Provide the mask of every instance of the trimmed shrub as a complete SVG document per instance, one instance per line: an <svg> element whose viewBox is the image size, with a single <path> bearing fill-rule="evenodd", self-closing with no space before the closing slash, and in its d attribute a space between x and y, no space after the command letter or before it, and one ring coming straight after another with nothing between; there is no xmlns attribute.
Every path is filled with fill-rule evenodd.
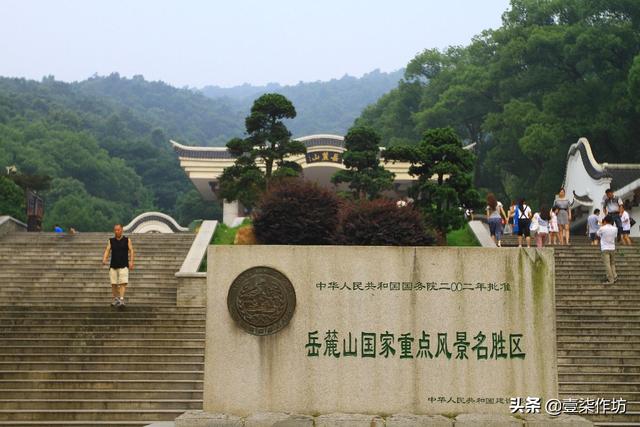
<svg viewBox="0 0 640 427"><path fill-rule="evenodd" d="M422 216L412 205L398 207L395 201L382 199L372 201L364 200L358 201L345 208L341 216L340 237L340 242L347 245L413 246L433 245L435 241L433 234L426 229Z"/></svg>
<svg viewBox="0 0 640 427"><path fill-rule="evenodd" d="M339 221L338 217L340 202L334 193L315 184L299 179L281 179L270 190L263 195L258 205L253 222L255 235L259 243L268 244L325 245L334 243Z"/></svg>

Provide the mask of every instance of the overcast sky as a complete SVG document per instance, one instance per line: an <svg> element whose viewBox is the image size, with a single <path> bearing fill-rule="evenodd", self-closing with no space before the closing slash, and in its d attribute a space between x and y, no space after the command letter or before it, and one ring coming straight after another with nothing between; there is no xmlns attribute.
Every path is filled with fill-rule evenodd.
<svg viewBox="0 0 640 427"><path fill-rule="evenodd" d="M95 73L103 75L116 71L125 76L141 74L149 80L161 80L176 86L200 87L206 85L232 86L244 83L261 84L276 82L283 84L339 78L346 74L358 76L375 69L391 71L401 68L417 53L426 48L465 44L484 29L500 27L502 13L508 8L508 0L413 0L409 1L371 0L230 0L225 2L210 0L106 0L100 1L82 0L0 0L0 75L38 79L48 74L65 81L83 80Z"/></svg>

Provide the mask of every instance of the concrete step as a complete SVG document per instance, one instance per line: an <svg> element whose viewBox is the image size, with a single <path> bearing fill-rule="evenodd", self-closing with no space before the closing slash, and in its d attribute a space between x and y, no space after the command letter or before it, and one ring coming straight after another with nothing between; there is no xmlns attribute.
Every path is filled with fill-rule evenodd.
<svg viewBox="0 0 640 427"><path fill-rule="evenodd" d="M0 292L0 299L10 302L20 301L21 304L43 301L47 304L55 303L59 305L83 303L89 303L107 304L111 302L112 296L111 290L91 291L84 291L80 289L75 292L70 291L63 293L11 290L7 290ZM127 302L137 301L147 304L151 304L155 302L170 302L175 306L176 300L176 290L157 291L134 289L128 289L126 295Z"/></svg>
<svg viewBox="0 0 640 427"><path fill-rule="evenodd" d="M89 409L85 410L0 410L0 420L22 421L47 420L53 419L59 421L91 421L97 418L104 420L115 421L128 421L133 417L138 421L173 420L184 412L184 410L168 409L164 410L160 409L146 410L139 409L103 410L98 410Z"/></svg>
<svg viewBox="0 0 640 427"><path fill-rule="evenodd" d="M146 370L159 371L184 371L203 372L204 363L198 363L177 361L169 362L140 361L134 362L111 358L109 362L99 362L95 361L87 362L71 362L66 360L51 360L35 362L33 361L25 361L23 356L19 361L0 361L0 371L26 371L30 370L47 371L60 371L64 370L81 371L142 371Z"/></svg>
<svg viewBox="0 0 640 427"><path fill-rule="evenodd" d="M129 364L135 364L144 363L155 364L172 363L176 364L181 363L195 365L201 365L204 360L204 355L197 353L188 354L180 353L157 353L133 354L129 353L105 354L91 354L53 353L33 353L29 354L15 353L3 353L0 353L0 363L4 363L8 364L13 363L59 363L59 361L69 364L113 363L115 358L118 363Z"/></svg>
<svg viewBox="0 0 640 427"><path fill-rule="evenodd" d="M640 307L640 299L623 299L619 300L615 299L614 300L601 297L602 298L594 298L590 300L588 296L584 296L580 297L558 297L555 302L564 306L571 304L575 304L575 308L589 309L592 307L607 307L630 308L635 308Z"/></svg>
<svg viewBox="0 0 640 427"><path fill-rule="evenodd" d="M165 379L159 380L139 379L141 380L123 379L104 379L100 380L76 379L0 379L0 390L12 388L13 389L38 389L42 390L55 389L64 389L79 390L83 389L94 390L111 390L115 391L140 389L151 390L178 390L201 391L203 385L202 380L171 380Z"/></svg>
<svg viewBox="0 0 640 427"><path fill-rule="evenodd" d="M610 320L631 322L637 324L638 321L640 321L640 316L636 315L618 314L615 315L611 314L606 315L598 314L574 314L557 314L558 320L564 321L569 320L579 320L587 322L591 322L595 321L600 322Z"/></svg>
<svg viewBox="0 0 640 427"><path fill-rule="evenodd" d="M605 336L630 335L640 336L640 327L631 327L625 328L619 327L615 328L589 327L585 326L585 328L573 327L557 327L557 336L565 338L572 335L576 338L578 337L587 338L591 336L600 337Z"/></svg>
<svg viewBox="0 0 640 427"><path fill-rule="evenodd" d="M55 331L17 331L13 330L9 331L0 330L0 342L11 340L27 340L31 339L46 340L53 340L57 339L70 340L103 340L117 337L120 340L132 340L132 341L156 339L169 340L204 340L204 333L200 332L182 332L184 331L172 332L162 331L156 332L144 330L138 331L131 331L123 329L118 331L107 331L91 330L70 332L68 331L59 332Z"/></svg>
<svg viewBox="0 0 640 427"><path fill-rule="evenodd" d="M590 333L584 333L581 330L580 333L557 333L558 343L567 342L579 342L592 341L598 343L629 343L640 342L640 333L630 333L625 331L612 334L602 333L598 334Z"/></svg>
<svg viewBox="0 0 640 427"><path fill-rule="evenodd" d="M628 288L613 292L604 288L596 289L597 288L589 289L577 289L579 288L568 289L564 288L556 289L556 300L562 297L583 297L586 299L592 299L596 298L601 299L609 299L614 298L622 300L626 300L628 298L635 298L638 294L637 290Z"/></svg>
<svg viewBox="0 0 640 427"><path fill-rule="evenodd" d="M55 280L42 280L12 279L8 281L4 281L2 287L11 288L16 288L39 289L44 291L48 290L65 289L72 289L76 290L79 287L100 289L105 287L110 288L110 281L107 275L99 277L99 280L78 280L70 283L65 281ZM136 282L136 288L172 289L176 287L178 282L173 274L170 276L161 276L157 277L152 280L147 280Z"/></svg>
<svg viewBox="0 0 640 427"><path fill-rule="evenodd" d="M9 287L0 288L0 295L9 298L41 298L45 297L49 300L54 298L59 300L63 304L78 297L91 298L104 298L112 295L111 287L107 287L103 285L101 288L96 286L92 288L82 287L78 287L72 288L66 287L57 291L49 289L44 290ZM176 292L176 288L166 287L155 288L150 286L143 287L132 285L127 291L127 296L131 296L135 295L138 298L149 298L152 300L156 298L172 298L175 302Z"/></svg>
<svg viewBox="0 0 640 427"><path fill-rule="evenodd" d="M124 410L134 408L138 410L172 410L181 409L185 410L196 409L202 409L202 400L192 399L138 399L129 400L117 399L0 399L0 407L3 410L14 410L18 411L35 410L41 410L45 409L54 411L65 410Z"/></svg>
<svg viewBox="0 0 640 427"><path fill-rule="evenodd" d="M135 346L127 347L123 350L122 346L104 345L96 345L96 343L85 344L72 347L68 345L35 345L23 344L22 345L14 344L10 345L4 342L0 348L3 354L16 354L27 355L40 354L63 353L79 355L80 354L97 354L110 355L116 357L124 351L129 354L140 354L142 355L150 353L179 354L187 354L200 355L204 354L204 347L200 345L163 346L153 345Z"/></svg>
<svg viewBox="0 0 640 427"><path fill-rule="evenodd" d="M609 372L595 372L591 373L583 372L559 372L559 382L571 382L575 381L588 382L599 382L606 383L615 382L634 383L640 385L640 374L636 373L629 373L621 372L623 373Z"/></svg>
<svg viewBox="0 0 640 427"><path fill-rule="evenodd" d="M168 398L180 400L202 400L202 390L186 390L172 389L164 390L130 389L126 390L120 389L111 390L107 389L47 389L35 388L33 389L23 388L21 389L0 389L0 399L59 399L64 396L67 399L154 399L169 400Z"/></svg>
<svg viewBox="0 0 640 427"><path fill-rule="evenodd" d="M605 269L601 262L591 267L587 268L583 266L582 269L579 265L562 267L556 269L556 277L560 278L578 274L578 275L583 274L599 274ZM637 262L626 262L624 263L616 262L616 269L619 274L629 275L633 276L637 273L634 270L634 265L637 265Z"/></svg>
<svg viewBox="0 0 640 427"><path fill-rule="evenodd" d="M113 314L108 308L97 308L93 306L87 305L61 306L51 307L16 307L10 304L4 304L0 302L0 315L11 312L18 313L31 314L48 312L67 313L82 313L94 315L99 314ZM188 315L195 314L204 315L205 312L203 308L182 307L164 308L166 307L155 309L151 307L136 309L136 313L153 315L154 314L181 314Z"/></svg>
<svg viewBox="0 0 640 427"><path fill-rule="evenodd" d="M565 320L558 320L556 324L558 328L574 328L579 327L582 325L586 328L629 328L640 327L638 323L631 321L608 320L608 319L592 321L574 320Z"/></svg>
<svg viewBox="0 0 640 427"><path fill-rule="evenodd" d="M75 266L79 265L101 263L103 254L101 253L90 253L84 252L81 254L71 254L64 252L60 254L44 252L28 256L24 254L16 255L4 254L0 253L0 264L12 267L17 267L24 266L25 261L38 261L38 265L68 265ZM184 251L169 253L158 254L157 252L151 252L143 253L136 251L137 255L134 260L147 264L157 264L161 265L166 263L175 264L180 262L184 255Z"/></svg>
<svg viewBox="0 0 640 427"><path fill-rule="evenodd" d="M584 282L594 284L603 283L601 282L605 277L605 273L604 269L599 273L578 274L566 275L557 275L557 283L560 285L567 284L571 282ZM637 285L637 278L635 273L628 274L630 273L617 272L618 276L618 284Z"/></svg>
<svg viewBox="0 0 640 427"><path fill-rule="evenodd" d="M128 350L137 347L164 347L168 348L193 347L199 346L204 347L204 339L188 339L140 338L129 340L125 338L114 337L102 338L89 337L67 338L68 337L53 338L42 337L36 338L4 338L0 339L0 349L4 346L8 347L15 346L82 346L89 345L120 348Z"/></svg>
<svg viewBox="0 0 640 427"><path fill-rule="evenodd" d="M591 364L585 363L575 364L568 364L558 363L558 369L564 374L593 374L602 373L607 374L616 373L621 374L623 373L640 375L640 364Z"/></svg>
<svg viewBox="0 0 640 427"><path fill-rule="evenodd" d="M108 319L90 318L85 317L47 318L16 317L18 318L0 318L0 328L19 326L36 326L44 328L55 328L67 327L77 329L96 327L114 327L113 321L110 324ZM122 318L118 319L117 326L122 328L141 326L148 327L172 327L176 324L176 320L144 317L142 318ZM180 327L199 328L204 328L204 319L177 319L180 323Z"/></svg>
<svg viewBox="0 0 640 427"><path fill-rule="evenodd" d="M136 346L95 345L95 343L91 343L76 347L71 348L67 345L16 345L3 344L1 348L4 354L28 354L39 353L43 354L60 353L64 353L72 355L85 354L93 354L116 355L123 353L138 354L153 353L176 354L181 354L185 353L189 354L200 355L204 354L204 349L203 345L161 346L156 345Z"/></svg>
<svg viewBox="0 0 640 427"><path fill-rule="evenodd" d="M56 426L91 427L99 426L120 427L145 427L151 425L161 425L169 423L169 427L174 427L173 421L161 420L135 421L58 421L54 420L36 421L0 421L0 426L5 427L29 427Z"/></svg>
<svg viewBox="0 0 640 427"><path fill-rule="evenodd" d="M79 279L86 280L89 278L94 278L100 280L104 280L109 277L109 270L105 268L97 272L95 268L85 271L75 268L67 270L63 269L51 269L45 268L40 272L36 272L32 269L27 272L11 271L2 271L0 274L0 281L5 282L5 279L9 280L19 274L23 278L30 278L37 280L40 278L57 278L61 281L67 282ZM158 276L172 278L179 269L170 268L161 270L155 269L136 269L129 272L129 277L144 278L157 278Z"/></svg>
<svg viewBox="0 0 640 427"><path fill-rule="evenodd" d="M576 392L581 393L591 392L591 390L600 389L614 391L618 392L618 394L625 393L630 391L635 392L640 392L640 382L636 381L559 381L559 385L562 390L572 389Z"/></svg>
<svg viewBox="0 0 640 427"><path fill-rule="evenodd" d="M93 252L103 252L106 248L106 239L105 241L87 242L41 242L25 243L5 242L0 251L0 253L9 255L13 253L14 255L19 254L21 250L24 251L26 256L40 252L49 252L62 251L65 253L79 253L81 249L87 249ZM134 250L140 250L150 252L154 249L156 253L176 253L179 251L188 249L192 242L183 242L159 243L134 241Z"/></svg>
<svg viewBox="0 0 640 427"><path fill-rule="evenodd" d="M52 325L48 324L32 325L17 324L11 325L10 329L4 329L0 321L0 333L26 333L47 334L54 333L58 334L75 333L119 333L133 334L144 333L152 333L157 334L161 333L176 334L199 334L204 337L205 329L204 325L200 326L169 325L145 325L135 324L131 325L111 324L107 324L85 325L86 324L72 325L67 324L61 325Z"/></svg>
<svg viewBox="0 0 640 427"><path fill-rule="evenodd" d="M622 302L631 300L636 302L640 301L637 291L632 290L622 291L620 293L601 291L603 290L595 290L591 291L587 290L579 293L575 292L568 292L564 293L556 292L556 301L568 302L566 304L579 304L582 302L590 302L594 301L601 302L607 302L611 301L618 302Z"/></svg>
<svg viewBox="0 0 640 427"><path fill-rule="evenodd" d="M204 377L202 371L173 371L151 370L134 371L128 370L106 370L102 371L96 370L79 370L75 371L71 370L9 370L7 371L0 371L0 381L9 382L15 380L43 380L50 381L61 380L65 381L80 380L107 381L113 378L120 378L128 380L161 380L168 381L172 380L189 381L201 380Z"/></svg>
<svg viewBox="0 0 640 427"><path fill-rule="evenodd" d="M618 356L596 356L588 355L583 357L564 357L562 356L558 357L558 364L568 365L585 366L595 365L599 366L616 365L640 365L640 356L616 357Z"/></svg>
<svg viewBox="0 0 640 427"><path fill-rule="evenodd" d="M628 350L635 349L640 352L640 341L636 340L621 341L609 339L598 339L591 342L585 340L567 341L558 339L557 342L558 349L566 350L581 349L591 349L596 350L607 349L611 350L616 349L623 349ZM7 339L2 340L6 341Z"/></svg>
<svg viewBox="0 0 640 427"><path fill-rule="evenodd" d="M100 295L88 295L81 292L77 294L59 295L50 295L34 293L4 293L0 292L0 296L4 299L10 300L20 300L20 304L35 304L44 305L48 304L53 305L83 303L92 303L108 305L111 303L112 297L110 292L106 292ZM162 296L150 296L149 293L139 293L132 290L127 292L125 299L127 306L139 304L152 305L163 305L161 304L175 305L176 301L175 294Z"/></svg>
<svg viewBox="0 0 640 427"><path fill-rule="evenodd" d="M617 315L640 315L640 307L611 307L604 305L593 305L585 308L566 305L556 304L556 309L559 314L576 314L576 312L584 312L584 314L589 315L601 314L614 316Z"/></svg>
<svg viewBox="0 0 640 427"><path fill-rule="evenodd" d="M557 352L558 358L582 358L598 356L609 358L622 358L624 359L638 355L638 349L616 348L593 349L577 348L562 348L558 347Z"/></svg>
<svg viewBox="0 0 640 427"><path fill-rule="evenodd" d="M18 312L6 313L0 312L0 323L7 321L15 323L36 321L34 322L51 322L52 324L68 320L74 324L78 322L87 322L87 324L95 324L113 322L116 318L119 324L124 324L127 322L133 322L137 324L144 324L148 321L150 325L160 321L179 322L204 322L204 315L197 313L188 314L174 313L169 313L165 316L158 314L153 314L145 313L138 311L147 307L140 305L134 305L123 311L115 311L111 313L97 313L93 315L75 312L61 313L56 311L46 312L38 312L36 316ZM96 309L104 308L104 303L99 306L95 306ZM175 308L172 306L168 306L167 309ZM57 306L50 306L50 308L57 308ZM38 308L46 308L48 307L42 306ZM16 306L15 308L24 308ZM14 314L13 318L10 314Z"/></svg>
<svg viewBox="0 0 640 427"><path fill-rule="evenodd" d="M70 301L69 304L71 305L80 303L90 305L97 307L109 307L115 312L122 313L136 308L147 307L165 307L169 308L175 305L175 300L169 299L159 301L151 302L147 299L143 298L139 299L132 299L132 295L127 294L126 301L126 306L120 309L110 306L111 301L112 301L110 296L103 299L79 299L76 301ZM27 301L23 301L14 303L14 307L32 307L36 305L43 307L56 307L61 304L59 301L51 301L45 298L40 300L30 299Z"/></svg>

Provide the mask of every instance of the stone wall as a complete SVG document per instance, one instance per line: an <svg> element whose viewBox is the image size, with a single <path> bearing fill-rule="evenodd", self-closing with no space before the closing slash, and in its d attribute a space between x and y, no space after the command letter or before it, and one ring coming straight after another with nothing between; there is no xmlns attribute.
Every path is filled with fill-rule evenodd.
<svg viewBox="0 0 640 427"><path fill-rule="evenodd" d="M177 273L176 276L178 283L176 295L176 302L177 306L192 307L202 307L206 305L206 273Z"/></svg>
<svg viewBox="0 0 640 427"><path fill-rule="evenodd" d="M26 232L27 228L26 224L7 215L2 215L4 216L0 216L0 238L9 233L14 232Z"/></svg>

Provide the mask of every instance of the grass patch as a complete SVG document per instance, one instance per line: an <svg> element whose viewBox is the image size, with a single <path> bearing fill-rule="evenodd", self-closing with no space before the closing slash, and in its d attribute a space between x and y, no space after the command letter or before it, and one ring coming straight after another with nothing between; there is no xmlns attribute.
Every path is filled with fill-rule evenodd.
<svg viewBox="0 0 640 427"><path fill-rule="evenodd" d="M463 228L451 231L447 234L446 238L448 246L481 246L467 223Z"/></svg>
<svg viewBox="0 0 640 427"><path fill-rule="evenodd" d="M238 226L233 228L226 225L220 222L217 227L212 238L212 244L217 245L230 245L234 244L235 237L239 228L246 225L251 224L251 220L247 218Z"/></svg>
<svg viewBox="0 0 640 427"><path fill-rule="evenodd" d="M219 221L212 237L211 244L216 245L233 245L234 243L236 234L239 228L247 224L251 224L251 220L247 218L238 226L232 228ZM206 254L198 270L200 272L207 272L207 259Z"/></svg>

